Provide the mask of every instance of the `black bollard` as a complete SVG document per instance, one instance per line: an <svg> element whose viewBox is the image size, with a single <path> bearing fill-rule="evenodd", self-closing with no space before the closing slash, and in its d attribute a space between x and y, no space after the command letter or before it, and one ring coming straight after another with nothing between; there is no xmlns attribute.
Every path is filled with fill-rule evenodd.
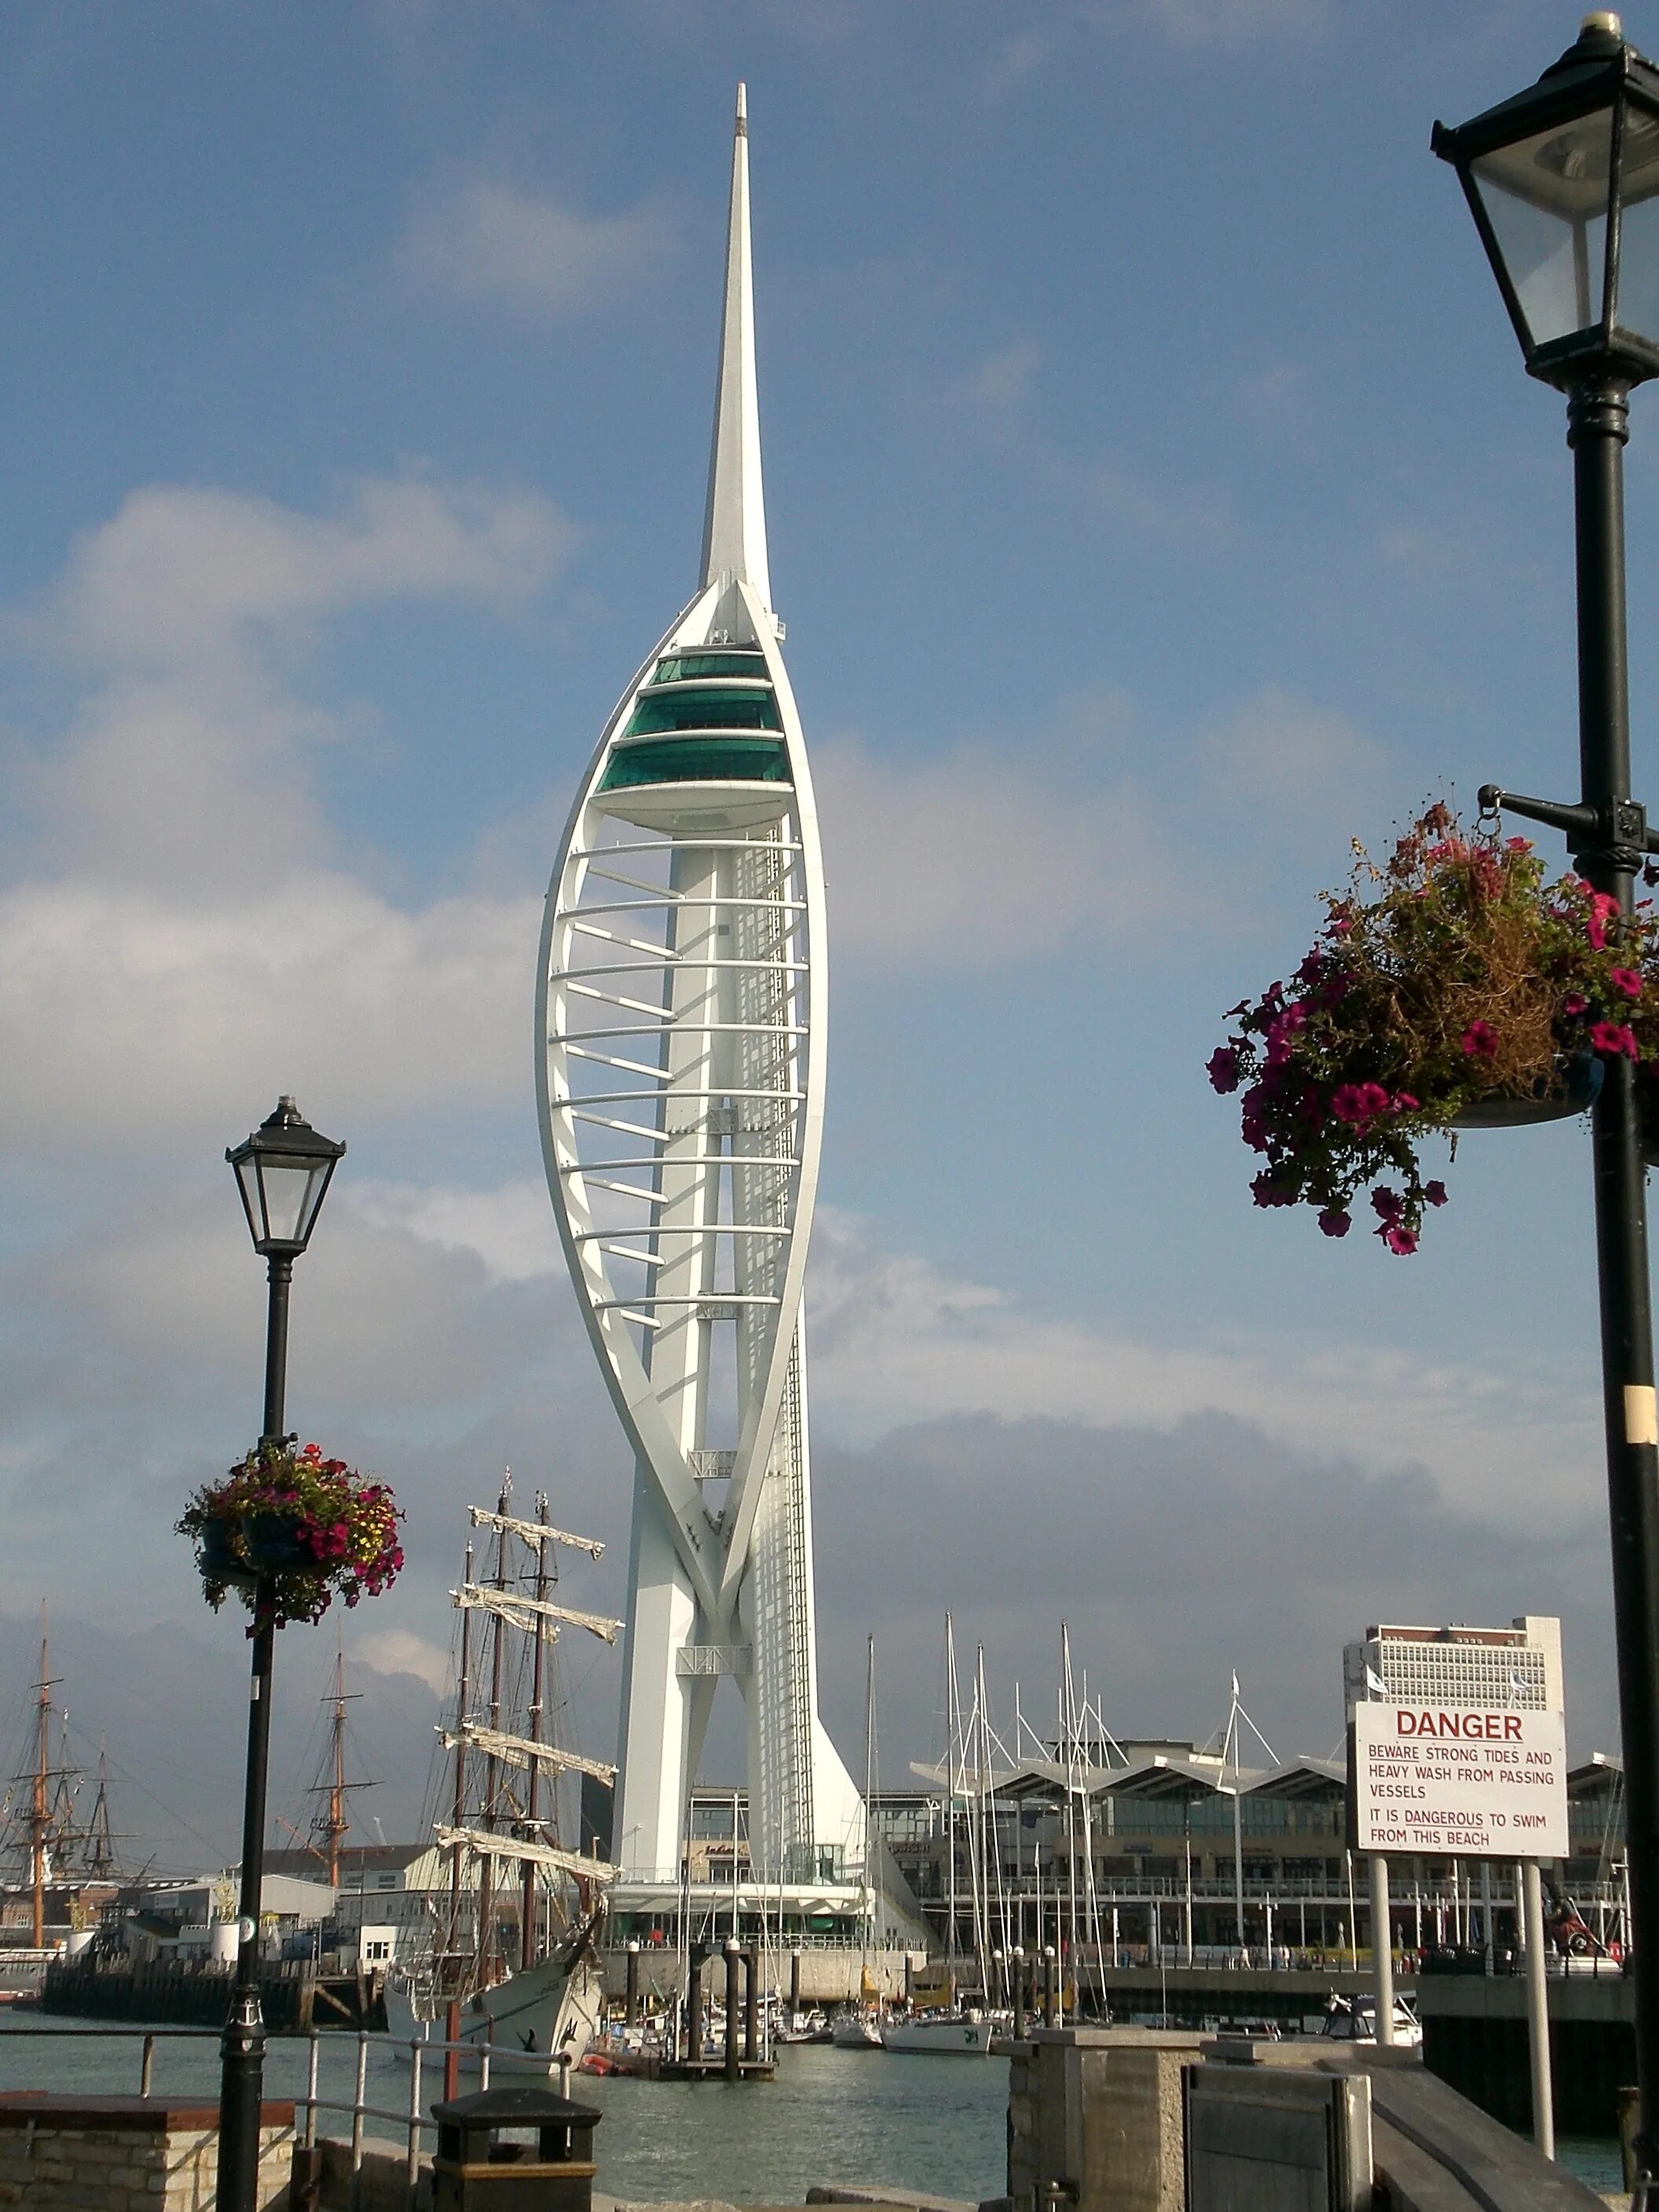
<svg viewBox="0 0 1659 2212"><path fill-rule="evenodd" d="M726 2081L735 2082L741 2077L738 2023L738 1981L741 1952L737 1940L732 1937L726 1944L726 2008L725 2071Z"/></svg>
<svg viewBox="0 0 1659 2212"><path fill-rule="evenodd" d="M801 2009L802 1952L798 1946L793 1949L791 1956L790 2007L792 2017L799 2014Z"/></svg>
<svg viewBox="0 0 1659 2212"><path fill-rule="evenodd" d="M699 2060L702 2056L702 1977L705 1954L702 1946L693 1943L688 1952L688 1983L684 2004L684 2057L688 2060Z"/></svg>
<svg viewBox="0 0 1659 2212"><path fill-rule="evenodd" d="M1025 1954L1022 1946L1015 1946L1012 1954L1012 2034L1014 2040L1023 2040L1025 2034L1026 1995L1026 1966Z"/></svg>
<svg viewBox="0 0 1659 2212"><path fill-rule="evenodd" d="M639 2014L639 1987L640 1946L637 1941L629 1941L626 1948L625 2010L624 2014L625 2026L631 2028L637 2025Z"/></svg>
<svg viewBox="0 0 1659 2212"><path fill-rule="evenodd" d="M1052 1945L1043 1950L1043 2022L1046 2028L1053 2029L1056 2025L1058 2008L1058 1962L1056 1952Z"/></svg>
<svg viewBox="0 0 1659 2212"><path fill-rule="evenodd" d="M744 2057L752 2063L760 2060L759 2018L761 1971L761 1952L758 1943L751 1942L746 1956L745 1998Z"/></svg>

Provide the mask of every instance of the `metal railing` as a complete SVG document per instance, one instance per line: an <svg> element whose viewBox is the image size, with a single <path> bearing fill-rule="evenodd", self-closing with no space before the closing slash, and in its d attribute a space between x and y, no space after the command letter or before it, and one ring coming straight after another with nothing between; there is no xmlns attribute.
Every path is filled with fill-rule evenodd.
<svg viewBox="0 0 1659 2212"><path fill-rule="evenodd" d="M492 2060L497 2054L492 2042L421 2038L405 2040L367 2030L358 2030L351 2100L321 2094L319 2058L325 2034L313 2027L307 2034L307 2084L304 2094L295 2098L296 2144L310 2150L317 2146L319 2113L333 2112L350 2118L350 2212L356 2212L361 2199L367 2120L380 2120L404 2130L406 2183L410 2212L416 2206L422 2134L436 2133L436 2124L422 2111L423 2061L453 2053L477 2061L480 2092L489 2087ZM7 2033L55 2039L94 2039L141 2041L138 2094L144 2099L153 2095L155 2047L161 2040L220 2041L220 2029L181 2027L139 2028L118 2025L63 2028L8 2024ZM401 2111L368 2102L369 2051L374 2045L408 2055L410 2072L409 2099ZM556 2074L560 2095L568 2098L572 2062L567 2053L545 2057L549 2080ZM511 2060L514 2072L525 2070L528 2054L504 2050L499 2055ZM346 2040L336 2031L325 2038L331 2047Z"/></svg>
<svg viewBox="0 0 1659 2212"><path fill-rule="evenodd" d="M421 2110L423 2059L428 2056L445 2057L450 2053L477 2058L480 2093L489 2088L493 2042L416 2038L408 2041L358 2030L353 2098L349 2103L319 2093L319 2031L313 2029L308 2034L307 2090L303 2098L295 2098L296 2130L300 2128L299 2113L304 2111L303 2131L297 2137L307 2149L316 2146L318 2112L331 2112L350 2116L350 2209L356 2212L360 2203L366 2119L379 2119L406 2129L405 2167L409 2203L413 2212L418 2190L422 2133L435 2131L435 2123ZM376 2043L410 2055L410 2081L407 2106L401 2112L367 2103L368 2049ZM571 2059L562 2052L545 2060L549 2079L556 2072L560 2095L568 2098ZM523 2069L527 2054L510 2052L515 2070Z"/></svg>

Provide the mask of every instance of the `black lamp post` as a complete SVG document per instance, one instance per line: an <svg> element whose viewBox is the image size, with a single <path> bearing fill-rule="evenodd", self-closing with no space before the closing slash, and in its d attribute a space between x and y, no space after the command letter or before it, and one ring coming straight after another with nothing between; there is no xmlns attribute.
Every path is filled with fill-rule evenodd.
<svg viewBox="0 0 1659 2212"><path fill-rule="evenodd" d="M1659 374L1659 70L1625 43L1616 15L1586 15L1578 40L1532 87L1454 131L1436 125L1432 150L1455 166L1531 374L1565 392L1575 478L1581 798L1577 805L1540 801L1483 787L1480 799L1563 830L1583 875L1628 916L1641 858L1659 846L1631 791L1627 699L1622 464L1631 387ZM1616 1642L1626 1771L1640 2115L1636 2162L1644 2177L1659 2172L1659 1466L1642 1136L1633 1065L1611 1056L1593 1115L1594 1169Z"/></svg>
<svg viewBox="0 0 1659 2212"><path fill-rule="evenodd" d="M222 2045L222 2085L216 2212L256 2212L264 2035L258 1988L259 1929L274 1627L263 1581L255 1589L240 1887L239 1945L233 1996ZM289 1294L294 1260L306 1249L335 1166L347 1147L320 1135L301 1118L291 1097L283 1097L271 1117L225 1158L234 1168L255 1248L268 1261L269 1294L263 1447L282 1448L288 1441L284 1413Z"/></svg>

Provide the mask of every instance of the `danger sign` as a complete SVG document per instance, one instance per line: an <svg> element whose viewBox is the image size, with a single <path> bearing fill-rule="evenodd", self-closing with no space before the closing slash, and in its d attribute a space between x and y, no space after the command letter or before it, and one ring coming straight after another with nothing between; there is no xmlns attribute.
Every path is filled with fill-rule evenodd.
<svg viewBox="0 0 1659 2212"><path fill-rule="evenodd" d="M1391 1699L1358 1703L1353 1709L1356 1820L1354 1849L1427 1856L1462 1854L1535 1859L1558 1859L1568 1854L1565 1723L1559 1712L1413 1705Z"/></svg>

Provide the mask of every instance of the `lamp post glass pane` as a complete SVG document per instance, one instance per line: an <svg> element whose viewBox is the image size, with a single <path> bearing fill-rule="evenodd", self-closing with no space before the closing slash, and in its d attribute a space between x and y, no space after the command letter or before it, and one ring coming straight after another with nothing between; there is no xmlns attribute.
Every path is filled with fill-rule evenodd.
<svg viewBox="0 0 1659 2212"><path fill-rule="evenodd" d="M1602 320L1613 111L1605 108L1477 157L1470 168L1534 348L1595 325Z"/></svg>
<svg viewBox="0 0 1659 2212"><path fill-rule="evenodd" d="M307 1240L333 1162L301 1159L291 1163L267 1156L258 1160L258 1171L263 1188L266 1238L273 1242L302 1246Z"/></svg>
<svg viewBox="0 0 1659 2212"><path fill-rule="evenodd" d="M1620 327L1659 343L1659 118L1632 106L1626 113L1624 129L1621 228L1616 320Z"/></svg>

